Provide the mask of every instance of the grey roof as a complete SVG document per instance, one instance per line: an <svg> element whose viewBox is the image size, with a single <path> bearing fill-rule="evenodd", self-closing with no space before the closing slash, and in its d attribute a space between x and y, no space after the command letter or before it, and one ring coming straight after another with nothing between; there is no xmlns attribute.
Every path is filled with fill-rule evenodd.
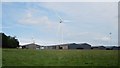
<svg viewBox="0 0 120 68"><path fill-rule="evenodd" d="M66 43L68 44L64 44L52 45L50 46L61 46L72 45L88 45L92 46L90 44L84 43L77 44L75 43Z"/></svg>
<svg viewBox="0 0 120 68"><path fill-rule="evenodd" d="M29 43L31 44L26 44L21 46L26 46L33 45L40 46L40 45L33 43Z"/></svg>

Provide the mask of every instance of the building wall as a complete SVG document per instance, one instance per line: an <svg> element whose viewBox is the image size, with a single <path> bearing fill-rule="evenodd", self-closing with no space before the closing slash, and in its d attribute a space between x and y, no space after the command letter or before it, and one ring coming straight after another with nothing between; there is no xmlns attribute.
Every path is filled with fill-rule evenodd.
<svg viewBox="0 0 120 68"><path fill-rule="evenodd" d="M51 46L44 46L44 49L91 49L91 45L85 43L81 44L77 44L74 43L70 44L64 44Z"/></svg>
<svg viewBox="0 0 120 68"><path fill-rule="evenodd" d="M45 47L44 46L40 46L39 50L40 49L45 49Z"/></svg>
<svg viewBox="0 0 120 68"><path fill-rule="evenodd" d="M120 48L118 47L113 47L112 50L120 50Z"/></svg>
<svg viewBox="0 0 120 68"><path fill-rule="evenodd" d="M56 46L44 46L44 49L56 49Z"/></svg>
<svg viewBox="0 0 120 68"><path fill-rule="evenodd" d="M59 47L61 46L56 46L56 49L61 49Z"/></svg>
<svg viewBox="0 0 120 68"><path fill-rule="evenodd" d="M99 48L92 48L92 50L99 50Z"/></svg>
<svg viewBox="0 0 120 68"><path fill-rule="evenodd" d="M56 49L56 46L48 46L48 49Z"/></svg>
<svg viewBox="0 0 120 68"><path fill-rule="evenodd" d="M89 45L80 45L81 48L86 49L91 49L91 46Z"/></svg>
<svg viewBox="0 0 120 68"><path fill-rule="evenodd" d="M76 49L81 47L77 44L72 45L74 44L70 45L69 44L68 49Z"/></svg>
<svg viewBox="0 0 120 68"><path fill-rule="evenodd" d="M68 49L68 45L62 45L64 46L61 45L59 49Z"/></svg>
<svg viewBox="0 0 120 68"><path fill-rule="evenodd" d="M68 45L57 45L55 46L44 46L44 49L68 49Z"/></svg>
<svg viewBox="0 0 120 68"><path fill-rule="evenodd" d="M29 49L40 49L40 46L35 44L30 44L22 46L23 50L24 48Z"/></svg>
<svg viewBox="0 0 120 68"><path fill-rule="evenodd" d="M31 49L36 49L36 45L30 44L26 46L26 48Z"/></svg>
<svg viewBox="0 0 120 68"><path fill-rule="evenodd" d="M106 47L102 46L95 46L97 47L92 47L93 50L106 50Z"/></svg>
<svg viewBox="0 0 120 68"><path fill-rule="evenodd" d="M101 50L106 50L106 48L104 47L97 47Z"/></svg>

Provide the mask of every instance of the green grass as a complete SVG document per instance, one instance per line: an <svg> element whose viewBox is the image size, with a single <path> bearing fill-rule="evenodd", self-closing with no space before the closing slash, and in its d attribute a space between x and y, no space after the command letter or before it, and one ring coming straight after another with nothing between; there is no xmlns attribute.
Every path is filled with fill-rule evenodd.
<svg viewBox="0 0 120 68"><path fill-rule="evenodd" d="M2 48L0 48L0 68L2 65Z"/></svg>
<svg viewBox="0 0 120 68"><path fill-rule="evenodd" d="M2 57L3 55L2 60L2 65L5 66L117 66L118 64L118 51L112 50L38 50L16 49L3 49L2 54L3 52Z"/></svg>

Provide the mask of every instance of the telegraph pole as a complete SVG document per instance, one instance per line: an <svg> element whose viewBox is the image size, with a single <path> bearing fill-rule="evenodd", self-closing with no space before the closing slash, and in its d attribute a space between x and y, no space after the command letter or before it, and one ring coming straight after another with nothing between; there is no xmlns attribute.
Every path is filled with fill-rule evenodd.
<svg viewBox="0 0 120 68"><path fill-rule="evenodd" d="M112 33L111 32L109 33L110 39L110 43L109 43L111 46L112 39L112 35L111 37Z"/></svg>

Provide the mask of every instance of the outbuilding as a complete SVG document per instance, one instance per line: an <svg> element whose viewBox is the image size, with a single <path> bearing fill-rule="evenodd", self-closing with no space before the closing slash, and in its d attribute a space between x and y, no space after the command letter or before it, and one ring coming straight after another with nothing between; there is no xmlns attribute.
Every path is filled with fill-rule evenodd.
<svg viewBox="0 0 120 68"><path fill-rule="evenodd" d="M92 47L91 48L91 49L98 50L106 50L106 47L102 46L94 46Z"/></svg>
<svg viewBox="0 0 120 68"><path fill-rule="evenodd" d="M86 43L77 44L75 43L67 43L69 44L64 44L56 45L46 46L45 49L91 49L91 45L90 45Z"/></svg>
<svg viewBox="0 0 120 68"><path fill-rule="evenodd" d="M32 43L30 44L22 45L22 47L21 45L22 49L40 49L40 45L34 44L36 43Z"/></svg>

